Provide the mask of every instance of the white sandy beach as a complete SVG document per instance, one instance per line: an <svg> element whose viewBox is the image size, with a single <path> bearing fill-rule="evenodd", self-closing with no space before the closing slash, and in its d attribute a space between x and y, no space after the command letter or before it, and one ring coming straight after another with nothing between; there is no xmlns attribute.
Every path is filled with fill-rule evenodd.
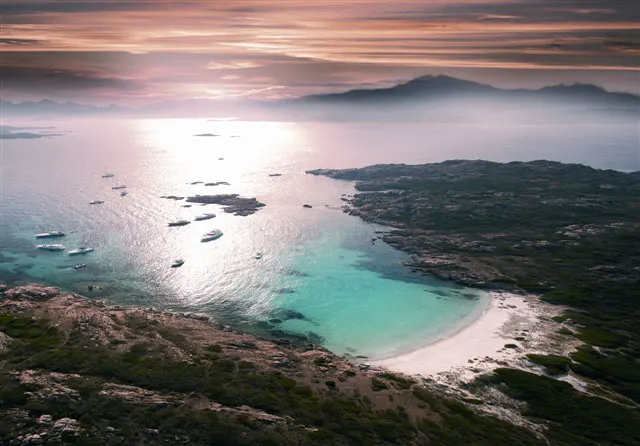
<svg viewBox="0 0 640 446"><path fill-rule="evenodd" d="M515 344L521 346L521 342L516 341L513 337L525 336L529 339L538 338L550 329L541 326L540 312L549 313L549 308L532 296L527 297L505 293L492 293L491 302L483 314L470 324L459 331L444 339L417 349L411 352L393 357L371 362L371 365L407 374L428 376L457 369L473 367L482 369L491 368L496 362L521 357L524 352L520 349L505 348L505 344ZM560 310L557 306L554 313Z"/></svg>

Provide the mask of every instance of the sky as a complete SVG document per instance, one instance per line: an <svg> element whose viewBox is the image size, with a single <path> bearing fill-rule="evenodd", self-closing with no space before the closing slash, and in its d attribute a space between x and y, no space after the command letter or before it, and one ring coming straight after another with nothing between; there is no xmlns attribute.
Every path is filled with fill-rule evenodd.
<svg viewBox="0 0 640 446"><path fill-rule="evenodd" d="M210 0L0 0L1 92L3 100L38 100L45 98L101 104L141 104L188 98L246 98L270 100L319 93L388 86L426 74L443 74L482 82L505 88L532 88L561 83L592 83L614 91L640 92L640 0L450 0L446 1L410 0Z"/></svg>

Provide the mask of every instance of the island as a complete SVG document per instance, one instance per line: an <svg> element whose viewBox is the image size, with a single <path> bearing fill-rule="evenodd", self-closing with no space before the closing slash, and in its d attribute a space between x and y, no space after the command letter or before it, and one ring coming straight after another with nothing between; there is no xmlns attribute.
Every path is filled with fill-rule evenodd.
<svg viewBox="0 0 640 446"><path fill-rule="evenodd" d="M266 205L260 202L255 198L247 198L241 197L237 194L219 194L217 195L197 195L188 197L186 202L205 204L217 204L223 206L225 212L232 213L237 216L250 216Z"/></svg>

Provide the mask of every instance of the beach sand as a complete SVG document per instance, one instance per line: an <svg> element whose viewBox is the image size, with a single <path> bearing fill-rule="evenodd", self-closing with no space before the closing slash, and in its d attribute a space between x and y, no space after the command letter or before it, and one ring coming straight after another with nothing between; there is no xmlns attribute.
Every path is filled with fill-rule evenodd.
<svg viewBox="0 0 640 446"><path fill-rule="evenodd" d="M525 296L507 293L494 292L489 305L477 319L457 332L443 339L404 354L371 362L372 366L412 375L431 377L438 374L454 374L457 379L471 378L478 373L491 370L500 365L505 365L520 361L526 353L557 353L574 347L573 342L568 342L566 337L559 336L556 332L562 325L553 321L551 317L561 312L564 308L543 303L535 296Z"/></svg>

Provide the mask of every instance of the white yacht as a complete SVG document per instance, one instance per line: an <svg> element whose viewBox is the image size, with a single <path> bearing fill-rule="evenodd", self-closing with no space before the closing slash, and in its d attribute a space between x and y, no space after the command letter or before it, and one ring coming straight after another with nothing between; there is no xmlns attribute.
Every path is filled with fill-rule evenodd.
<svg viewBox="0 0 640 446"><path fill-rule="evenodd" d="M95 201L91 201L89 204L93 205L102 204L106 201L100 200L93 200Z"/></svg>
<svg viewBox="0 0 640 446"><path fill-rule="evenodd" d="M41 245L36 245L36 249L48 251L61 251L65 250L65 246L61 244L39 244Z"/></svg>
<svg viewBox="0 0 640 446"><path fill-rule="evenodd" d="M51 232L39 233L34 236L37 238L47 238L60 237L64 237L65 235L66 234L60 231L49 231Z"/></svg>
<svg viewBox="0 0 640 446"><path fill-rule="evenodd" d="M72 256L77 255L86 254L91 252L94 251L94 248L88 247L79 247L79 248L68 251L68 255Z"/></svg>
<svg viewBox="0 0 640 446"><path fill-rule="evenodd" d="M218 229L214 229L214 230L208 232L203 235L201 239L201 242L206 242L214 240L219 238L223 235L222 231Z"/></svg>
<svg viewBox="0 0 640 446"><path fill-rule="evenodd" d="M175 259L171 266L173 268L177 268L182 266L185 262L185 260L183 259Z"/></svg>
<svg viewBox="0 0 640 446"><path fill-rule="evenodd" d="M207 213L195 217L194 221L201 221L211 219L217 216L215 214Z"/></svg>
<svg viewBox="0 0 640 446"><path fill-rule="evenodd" d="M177 220L179 221L170 222L169 221L168 226L172 227L179 226L184 226L191 223L189 222L191 221L183 220Z"/></svg>

